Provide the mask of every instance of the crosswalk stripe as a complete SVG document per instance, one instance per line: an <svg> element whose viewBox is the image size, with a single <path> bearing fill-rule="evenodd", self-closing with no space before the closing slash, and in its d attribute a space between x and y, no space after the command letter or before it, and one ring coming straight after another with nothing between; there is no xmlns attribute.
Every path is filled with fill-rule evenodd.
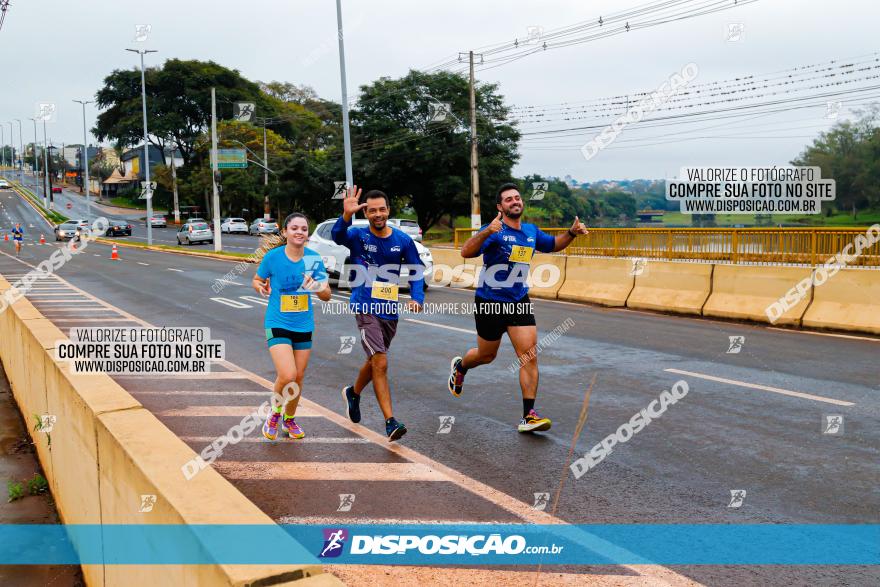
<svg viewBox="0 0 880 587"><path fill-rule="evenodd" d="M437 482L450 481L447 476L422 463L372 463L332 462L328 463L316 462L285 462L281 461L263 462L215 461L212 466L226 477L233 479L298 480L349 481L430 481ZM292 443L297 441L284 441Z"/></svg>

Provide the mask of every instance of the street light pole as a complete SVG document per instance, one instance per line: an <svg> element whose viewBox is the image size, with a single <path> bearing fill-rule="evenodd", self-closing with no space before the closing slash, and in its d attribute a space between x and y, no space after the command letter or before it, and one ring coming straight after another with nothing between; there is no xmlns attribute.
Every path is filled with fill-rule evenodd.
<svg viewBox="0 0 880 587"><path fill-rule="evenodd" d="M153 214L152 210L152 198L153 194L150 181L150 172L147 115L145 83L144 54L153 53L157 52L156 50L134 49L126 49L126 51L138 53L140 55L141 71L142 93L142 109L143 115L145 175L146 185L144 194L147 205L147 241L148 245L152 245L151 219Z"/></svg>
<svg viewBox="0 0 880 587"><path fill-rule="evenodd" d="M83 119L83 131L84 135L83 152L83 156L81 160L83 163L83 182L87 207L87 218L91 218L90 197L89 170L87 131L85 108L86 104L94 103L90 101L72 100L82 105Z"/></svg>
<svg viewBox="0 0 880 587"><path fill-rule="evenodd" d="M15 170L15 159L14 136L14 132L13 125L11 121L7 122L10 129L10 145L11 159L10 164Z"/></svg>
<svg viewBox="0 0 880 587"><path fill-rule="evenodd" d="M5 167L6 163L5 162L5 134L1 123L0 126L0 148L0 163Z"/></svg>
<svg viewBox="0 0 880 587"><path fill-rule="evenodd" d="M341 0L336 0L338 33L338 39L340 66L341 86L341 101L343 121L344 154L345 158L346 183L349 187L353 186L353 177L348 105L345 63L343 32L343 24L341 6Z"/></svg>
<svg viewBox="0 0 880 587"><path fill-rule="evenodd" d="M23 162L24 150L22 134L22 123L21 119L14 119L18 122L19 126L20 149L19 156L19 182L23 188L24 185Z"/></svg>

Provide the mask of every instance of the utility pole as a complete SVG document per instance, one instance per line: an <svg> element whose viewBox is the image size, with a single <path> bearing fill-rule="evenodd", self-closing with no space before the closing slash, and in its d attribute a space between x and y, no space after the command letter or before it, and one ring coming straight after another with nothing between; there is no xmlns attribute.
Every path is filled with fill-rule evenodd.
<svg viewBox="0 0 880 587"><path fill-rule="evenodd" d="M50 170L48 162L48 143L45 118L43 118L44 136L44 148L43 152L44 158L44 167L43 171L44 179L44 193L48 195L49 204L48 205L49 210L54 210L54 197L51 191L51 187Z"/></svg>
<svg viewBox="0 0 880 587"><path fill-rule="evenodd" d="M74 100L73 101L82 104L83 120L83 131L84 135L83 150L83 155L81 159L83 167L83 184L87 207L87 218L91 219L90 196L89 163L88 152L87 129L85 109L86 104L93 103L93 101L88 101Z"/></svg>
<svg viewBox="0 0 880 587"><path fill-rule="evenodd" d="M481 219L478 164L477 143L476 108L474 67L474 51L468 51L470 76L469 79L470 121L471 159L471 228L479 229L482 224ZM483 54L479 54L482 63Z"/></svg>
<svg viewBox="0 0 880 587"><path fill-rule="evenodd" d="M14 134L13 124L10 120L8 123L10 130L10 143L11 159L10 164L14 171L15 167L15 157Z"/></svg>
<svg viewBox="0 0 880 587"><path fill-rule="evenodd" d="M263 147L264 179L264 219L268 220L271 216L268 187L269 178L268 173L267 144L267 139L266 120L264 117L263 122Z"/></svg>
<svg viewBox="0 0 880 587"><path fill-rule="evenodd" d="M338 33L338 39L340 66L341 86L341 101L343 121L344 154L345 158L346 183L350 187L354 185L350 136L348 103L346 77L344 47L343 24L341 6L341 0L336 0Z"/></svg>
<svg viewBox="0 0 880 587"><path fill-rule="evenodd" d="M180 221L179 200L176 170L175 155L176 148L174 143L172 141L171 154L171 168L172 176L173 198L174 222L179 225Z"/></svg>
<svg viewBox="0 0 880 587"><path fill-rule="evenodd" d="M0 146L2 146L2 150L0 150L0 164L5 167L6 166L5 157L6 149L5 140L5 136L4 131L2 125L0 125Z"/></svg>
<svg viewBox="0 0 880 587"><path fill-rule="evenodd" d="M37 131L36 118L29 118L33 121L34 129L33 155L34 163L34 186L36 190L39 186L39 161L37 153ZM48 197L44 190L43 195L44 207L48 208Z"/></svg>
<svg viewBox="0 0 880 587"><path fill-rule="evenodd" d="M126 51L138 53L140 56L142 89L142 106L144 135L143 139L144 147L145 175L146 186L144 191L147 207L147 220L146 224L147 232L147 244L152 246L152 218L153 214L152 201L153 193L151 185L149 155L149 144L148 133L145 82L144 54L158 52L155 50L133 49L126 49Z"/></svg>
<svg viewBox="0 0 880 587"><path fill-rule="evenodd" d="M221 248L220 213L218 182L218 150L216 111L216 91L213 86L211 89L211 145L212 187L213 193L212 204L213 210L214 232L214 251L219 252Z"/></svg>

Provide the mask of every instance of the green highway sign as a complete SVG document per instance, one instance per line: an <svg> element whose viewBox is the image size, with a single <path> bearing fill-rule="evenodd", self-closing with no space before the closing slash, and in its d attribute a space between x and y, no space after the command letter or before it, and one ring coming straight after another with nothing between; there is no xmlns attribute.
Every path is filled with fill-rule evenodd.
<svg viewBox="0 0 880 587"><path fill-rule="evenodd" d="M217 157L218 169L225 169L246 168L247 164L246 151L243 149L217 149Z"/></svg>

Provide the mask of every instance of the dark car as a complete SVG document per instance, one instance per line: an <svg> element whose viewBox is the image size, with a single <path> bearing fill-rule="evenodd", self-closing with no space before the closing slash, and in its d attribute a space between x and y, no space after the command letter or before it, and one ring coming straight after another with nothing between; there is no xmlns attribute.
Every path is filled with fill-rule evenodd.
<svg viewBox="0 0 880 587"><path fill-rule="evenodd" d="M105 234L107 236L132 236L132 225L126 221L111 220Z"/></svg>

